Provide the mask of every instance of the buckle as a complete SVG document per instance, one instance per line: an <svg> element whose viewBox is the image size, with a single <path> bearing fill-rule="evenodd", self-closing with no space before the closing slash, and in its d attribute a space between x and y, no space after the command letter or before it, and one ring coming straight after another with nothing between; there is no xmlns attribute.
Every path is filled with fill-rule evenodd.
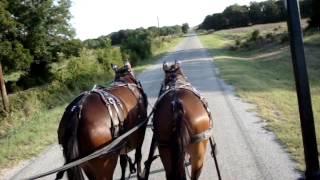
<svg viewBox="0 0 320 180"><path fill-rule="evenodd" d="M112 97L108 97L107 99L109 103L113 105L114 103L115 105L115 101Z"/></svg>

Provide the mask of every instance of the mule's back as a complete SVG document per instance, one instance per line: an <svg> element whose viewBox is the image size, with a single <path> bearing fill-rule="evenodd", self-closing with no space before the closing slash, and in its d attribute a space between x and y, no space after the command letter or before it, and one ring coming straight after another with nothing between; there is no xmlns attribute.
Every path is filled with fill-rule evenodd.
<svg viewBox="0 0 320 180"><path fill-rule="evenodd" d="M179 110L174 108L174 101L178 100L181 102L182 106L183 113L182 118L183 122L187 127L190 136L204 132L211 128L211 123L210 118L202 100L193 92L189 90L185 89L179 89L174 92L169 93L162 98L158 103L156 109L154 117L154 124L155 130L159 132L159 137L158 137L161 142L166 142L170 141L175 128L176 122L176 117Z"/></svg>
<svg viewBox="0 0 320 180"><path fill-rule="evenodd" d="M167 179L173 179L182 180L186 179L185 166L185 154L189 154L190 160L192 167L191 179L198 179L201 171L206 154L207 143L211 135L212 122L211 115L206 102L198 92L187 80L187 79L183 73L179 63L175 62L176 63L170 66L166 63L163 64L163 69L165 73L165 78L160 90L158 99L155 106L154 119L153 121L155 137L159 148L160 157L165 169Z"/></svg>
<svg viewBox="0 0 320 180"><path fill-rule="evenodd" d="M88 155L112 142L116 138L127 131L146 118L146 98L139 82L135 79L130 66L126 65L122 68L115 71L116 75L115 81L110 88L95 88L90 91L84 93L73 101L67 108L60 123L58 132L59 142L63 147L64 155L67 163ZM89 179L112 179L116 165L120 150L122 147L124 154L133 149L137 149L136 154L141 155L141 148L146 126L135 132L128 138L126 143L124 143L118 148L114 149L113 153L94 159L82 164L81 166ZM83 179L81 171L79 167L74 167L67 171L69 179ZM136 159L138 165L142 159ZM62 173L56 176L61 177Z"/></svg>

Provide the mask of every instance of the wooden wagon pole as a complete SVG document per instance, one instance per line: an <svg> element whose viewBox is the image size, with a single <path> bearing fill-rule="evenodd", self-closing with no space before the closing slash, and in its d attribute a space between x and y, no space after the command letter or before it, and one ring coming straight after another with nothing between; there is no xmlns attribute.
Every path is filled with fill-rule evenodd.
<svg viewBox="0 0 320 180"><path fill-rule="evenodd" d="M0 64L0 88L2 100L3 105L5 112L9 112L9 101L6 90L4 79L2 68L1 62Z"/></svg>
<svg viewBox="0 0 320 180"><path fill-rule="evenodd" d="M290 43L291 51L296 87L299 108L300 120L301 125L302 137L304 149L304 154L306 167L305 174L305 178L309 180L313 180L320 179L318 153L316 137L314 121L312 107L309 84L306 64L305 61L304 47L303 42L301 26L299 9L298 0L285 0L286 3L288 16L287 15L288 28L290 35Z"/></svg>

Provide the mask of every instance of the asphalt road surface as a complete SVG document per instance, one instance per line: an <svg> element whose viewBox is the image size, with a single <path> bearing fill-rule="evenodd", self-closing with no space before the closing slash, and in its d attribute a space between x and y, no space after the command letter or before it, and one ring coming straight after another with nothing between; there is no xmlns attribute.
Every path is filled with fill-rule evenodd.
<svg viewBox="0 0 320 180"><path fill-rule="evenodd" d="M272 133L264 129L265 124L254 112L250 111L254 106L243 102L239 98L234 95L232 87L225 84L222 80L217 77L219 73L217 68L212 61L212 57L203 47L196 34L191 34L178 45L174 51L165 56L149 67L137 77L142 81L143 86L147 93L152 105L155 101L163 78L162 65L162 61L170 61L178 60L182 62L182 66L185 73L191 82L202 94L207 99L214 118L214 135L217 145L218 152L217 156L223 180L260 180L264 179L269 180L273 179L278 180L297 179L301 175L295 169L296 165L277 141ZM57 145L53 145L38 157L12 177L5 177L8 179L20 179L61 166L63 163L63 158L61 152L61 148ZM207 156L200 179L217 179L214 162L210 154L210 147L208 147ZM151 170L150 179L165 179L165 174L160 158L153 162ZM152 131L148 128L145 138L143 149L143 159L146 160L149 150L152 135ZM118 164L114 179L120 179L120 168ZM48 176L41 179L52 179L56 176ZM133 176L131 178L135 179L137 177ZM134 155L131 151L130 155Z"/></svg>

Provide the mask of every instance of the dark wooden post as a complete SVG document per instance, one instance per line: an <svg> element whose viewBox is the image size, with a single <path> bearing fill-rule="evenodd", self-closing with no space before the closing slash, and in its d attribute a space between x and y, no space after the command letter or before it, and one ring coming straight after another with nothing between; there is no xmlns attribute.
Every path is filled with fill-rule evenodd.
<svg viewBox="0 0 320 180"><path fill-rule="evenodd" d="M0 88L1 94L3 105L5 112L9 112L9 101L6 90L4 79L2 69L1 63L0 65Z"/></svg>
<svg viewBox="0 0 320 180"><path fill-rule="evenodd" d="M320 179L318 153L316 137L314 121L311 100L309 85L307 70L305 59L304 48L302 34L298 1L296 0L286 0L287 10L288 14L287 18L288 24L288 28L290 35L290 39L292 60L294 71L299 108L302 135L306 168L305 175L306 179L311 180Z"/></svg>

